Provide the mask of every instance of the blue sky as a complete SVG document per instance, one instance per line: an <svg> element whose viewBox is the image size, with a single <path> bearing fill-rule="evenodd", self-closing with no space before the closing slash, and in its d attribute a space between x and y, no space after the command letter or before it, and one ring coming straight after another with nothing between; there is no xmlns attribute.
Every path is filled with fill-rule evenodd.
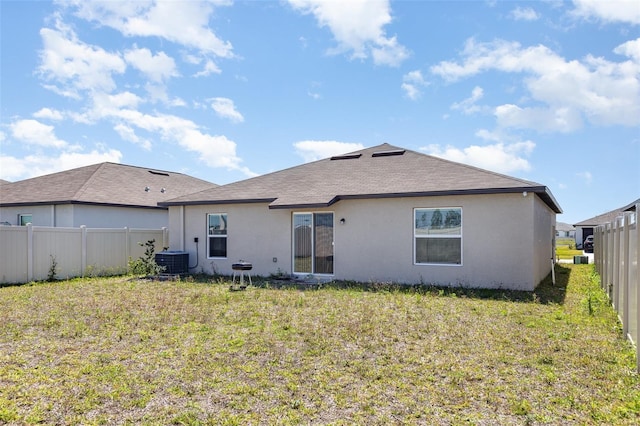
<svg viewBox="0 0 640 426"><path fill-rule="evenodd" d="M557 220L572 224L627 204L640 197L640 3L632 1L329 1L307 0L273 1L53 1L1 1L0 179L14 181L105 161L182 172L220 185L384 142L548 185L565 212Z"/></svg>

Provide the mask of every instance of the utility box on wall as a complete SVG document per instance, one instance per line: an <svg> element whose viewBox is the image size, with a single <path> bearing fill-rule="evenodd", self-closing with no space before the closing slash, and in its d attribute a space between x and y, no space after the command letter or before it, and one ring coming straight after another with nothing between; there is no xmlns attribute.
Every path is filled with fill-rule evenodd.
<svg viewBox="0 0 640 426"><path fill-rule="evenodd" d="M165 268L161 273L170 274L184 274L188 273L189 253L182 251L164 251L155 254L155 263Z"/></svg>

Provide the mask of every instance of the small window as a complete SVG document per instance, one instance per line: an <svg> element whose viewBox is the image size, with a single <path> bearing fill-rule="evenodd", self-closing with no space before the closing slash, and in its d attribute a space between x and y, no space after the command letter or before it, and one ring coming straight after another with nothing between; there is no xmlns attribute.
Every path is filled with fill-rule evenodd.
<svg viewBox="0 0 640 426"><path fill-rule="evenodd" d="M30 223L32 223L32 215L30 214L20 214L18 218L18 222L19 226L25 226Z"/></svg>
<svg viewBox="0 0 640 426"><path fill-rule="evenodd" d="M418 208L414 210L414 263L419 264L443 264L460 265L462 261L462 208Z"/></svg>
<svg viewBox="0 0 640 426"><path fill-rule="evenodd" d="M227 258L227 213L216 213L214 214L208 214L208 258Z"/></svg>

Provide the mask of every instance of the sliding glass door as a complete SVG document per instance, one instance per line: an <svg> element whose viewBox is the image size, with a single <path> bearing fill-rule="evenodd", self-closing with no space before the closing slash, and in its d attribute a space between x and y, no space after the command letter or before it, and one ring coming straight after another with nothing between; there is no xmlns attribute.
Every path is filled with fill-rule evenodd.
<svg viewBox="0 0 640 426"><path fill-rule="evenodd" d="M334 258L334 229L333 213L293 213L293 272L297 274L333 274L334 270L333 262Z"/></svg>

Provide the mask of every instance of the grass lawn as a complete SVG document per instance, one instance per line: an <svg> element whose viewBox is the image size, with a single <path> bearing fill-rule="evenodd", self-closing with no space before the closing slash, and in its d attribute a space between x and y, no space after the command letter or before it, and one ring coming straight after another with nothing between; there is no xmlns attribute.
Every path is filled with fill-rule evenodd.
<svg viewBox="0 0 640 426"><path fill-rule="evenodd" d="M481 424L485 425L564 424L586 425L637 424L640 420L640 380L635 371L634 349L622 336L618 320L599 288L592 265L568 265L558 268L556 287L546 282L534 293L429 289L418 291L394 290L382 285L364 289L326 287L316 291L253 287L241 292L229 292L229 284L192 281L156 282L121 278L77 280L0 288L0 424L281 424Z"/></svg>
<svg viewBox="0 0 640 426"><path fill-rule="evenodd" d="M575 248L575 240L570 238L558 238L556 242L556 257L559 259L573 259L574 256L579 255L583 255L583 251Z"/></svg>

